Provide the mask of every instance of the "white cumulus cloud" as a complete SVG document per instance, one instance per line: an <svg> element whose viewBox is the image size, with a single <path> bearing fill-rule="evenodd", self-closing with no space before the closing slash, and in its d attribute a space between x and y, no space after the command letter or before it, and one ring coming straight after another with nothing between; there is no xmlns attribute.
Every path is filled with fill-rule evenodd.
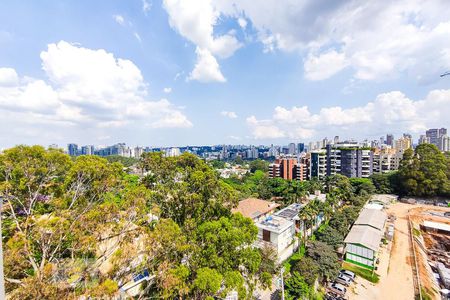
<svg viewBox="0 0 450 300"><path fill-rule="evenodd" d="M399 91L395 91L379 94L374 100L367 103L365 105L345 108L339 106L323 107L316 113L311 112L307 106L287 108L278 106L274 110L272 118L260 120L253 116L247 118L247 124L252 134L255 139L268 139L288 137L298 139L317 139L333 135L344 135L355 138L376 137L389 132L400 134L404 132L410 132L414 134L422 133L427 128L440 127L444 124L448 124L448 116L450 116L450 90L431 90L425 98L416 100L408 98L405 94Z"/></svg>
<svg viewBox="0 0 450 300"><path fill-rule="evenodd" d="M196 80L202 82L227 82L220 70L220 67L215 57L211 54L209 50L197 47L196 51L197 57L197 62L193 70L189 75L188 80Z"/></svg>
<svg viewBox="0 0 450 300"><path fill-rule="evenodd" d="M14 69L6 68L0 68L0 110L12 119L14 124L27 127L27 122L31 121L37 124L51 124L55 127L41 129L45 130L62 130L62 126L70 126L75 130L115 127L127 129L127 126L144 126L148 123L150 128L190 128L192 124L179 108L165 99L153 100L148 100L148 85L144 80L140 70L134 63L129 60L117 58L112 54L102 49L94 50L74 45L64 41L54 44L49 44L47 50L41 52L42 67L47 77L42 79L26 77L19 77Z"/></svg>
<svg viewBox="0 0 450 300"><path fill-rule="evenodd" d="M218 77L219 66L215 57L226 58L234 54L242 45L236 38L232 32L220 35L214 34L214 27L219 20L220 13L215 7L212 0L164 0L163 4L165 9L169 15L169 23L172 28L185 38L197 46L197 63L192 74L206 70L214 70L215 76L210 76L206 81L201 77L191 76L191 79L206 82L217 81L224 82L225 78L221 73ZM201 65L201 70L195 71ZM198 54L200 50L202 55Z"/></svg>
<svg viewBox="0 0 450 300"><path fill-rule="evenodd" d="M220 114L225 117L232 119L234 119L238 117L236 113L232 111L221 111L221 113Z"/></svg>

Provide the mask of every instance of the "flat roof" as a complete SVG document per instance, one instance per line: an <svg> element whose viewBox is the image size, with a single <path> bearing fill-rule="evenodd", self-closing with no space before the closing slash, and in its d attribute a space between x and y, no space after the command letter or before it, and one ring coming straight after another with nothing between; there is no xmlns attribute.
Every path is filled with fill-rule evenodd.
<svg viewBox="0 0 450 300"><path fill-rule="evenodd" d="M382 232L374 228L368 226L358 225L354 225L346 237L344 242L348 244L359 244L370 249L374 251L378 251L383 234Z"/></svg>
<svg viewBox="0 0 450 300"><path fill-rule="evenodd" d="M232 209L232 212L235 213L240 212L244 216L253 219L258 218L258 217L276 209L281 205L273 202L255 198L246 198L248 199L241 200L236 208Z"/></svg>
<svg viewBox="0 0 450 300"><path fill-rule="evenodd" d="M446 231L450 232L450 225L444 223L429 221L424 221L423 224L426 227L435 229L439 230Z"/></svg>
<svg viewBox="0 0 450 300"><path fill-rule="evenodd" d="M290 227L294 225L295 224L291 221L279 216L274 215L266 217L264 220L255 223L255 225L259 228L267 230L273 232L279 233L283 232Z"/></svg>
<svg viewBox="0 0 450 300"><path fill-rule="evenodd" d="M375 209L363 208L354 224L357 225L368 225L375 228L379 230L383 230L384 228L385 223L387 219L387 215L384 211L377 209Z"/></svg>
<svg viewBox="0 0 450 300"><path fill-rule="evenodd" d="M301 210L305 205L306 204L294 203L283 209L274 213L274 215L279 216L292 221L293 220L299 220L298 215Z"/></svg>

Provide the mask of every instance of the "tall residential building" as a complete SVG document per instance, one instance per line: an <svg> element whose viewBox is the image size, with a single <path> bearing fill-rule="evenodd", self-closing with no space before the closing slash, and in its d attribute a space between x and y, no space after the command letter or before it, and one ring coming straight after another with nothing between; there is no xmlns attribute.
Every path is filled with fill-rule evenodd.
<svg viewBox="0 0 450 300"><path fill-rule="evenodd" d="M396 170L398 170L401 160L403 156L403 151L399 151L395 149L376 149L373 155L373 173L378 174L384 173Z"/></svg>
<svg viewBox="0 0 450 300"><path fill-rule="evenodd" d="M338 174L346 176L350 178L357 177L371 177L373 170L373 154L372 149L362 147L358 144L354 143L342 143L335 145L328 145L326 149L327 161L327 176Z"/></svg>
<svg viewBox="0 0 450 300"><path fill-rule="evenodd" d="M410 136L406 136L404 135L403 137L395 141L394 147L393 148L398 151L402 151L402 152L406 150L412 148L412 140Z"/></svg>
<svg viewBox="0 0 450 300"><path fill-rule="evenodd" d="M141 158L141 157L144 152L144 148L140 147L139 148L138 146L134 148L134 157L138 159Z"/></svg>
<svg viewBox="0 0 450 300"><path fill-rule="evenodd" d="M446 135L444 135L440 138L439 143L439 149L442 151L446 152L450 151L450 137Z"/></svg>
<svg viewBox="0 0 450 300"><path fill-rule="evenodd" d="M68 144L67 150L68 148L68 154L71 156L77 156L78 154L78 145L73 143L69 144Z"/></svg>
<svg viewBox="0 0 450 300"><path fill-rule="evenodd" d="M321 180L325 178L327 174L326 175L327 163L327 158L326 151L324 150L316 150L310 152L309 174L309 179L316 178L320 180Z"/></svg>
<svg viewBox="0 0 450 300"><path fill-rule="evenodd" d="M420 144L425 144L430 143L430 138L425 135L421 135L418 142Z"/></svg>
<svg viewBox="0 0 450 300"><path fill-rule="evenodd" d="M334 138L334 142L332 143L337 144L339 143L339 136L335 136Z"/></svg>
<svg viewBox="0 0 450 300"><path fill-rule="evenodd" d="M274 163L269 165L269 178L274 178L278 177L289 180L298 180L302 181L307 179L307 166L303 162L299 162L296 158L288 157L281 157L276 159Z"/></svg>
<svg viewBox="0 0 450 300"><path fill-rule="evenodd" d="M442 151L444 151L441 149L441 145L440 145L442 137L447 135L447 129L445 128L441 128L439 129L430 129L426 131L426 137L429 138L429 143L430 143L436 146Z"/></svg>
<svg viewBox="0 0 450 300"><path fill-rule="evenodd" d="M392 147L394 146L394 138L393 134L387 134L386 137L386 144Z"/></svg>

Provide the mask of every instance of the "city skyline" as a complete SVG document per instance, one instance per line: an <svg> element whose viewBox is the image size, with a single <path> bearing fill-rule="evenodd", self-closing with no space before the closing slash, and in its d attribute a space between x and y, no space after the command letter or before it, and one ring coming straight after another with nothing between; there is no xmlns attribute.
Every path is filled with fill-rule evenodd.
<svg viewBox="0 0 450 300"><path fill-rule="evenodd" d="M398 137L405 132L412 133L415 142L428 128L449 127L450 103L450 77L439 76L450 69L450 26L444 2L399 1L395 3L374 3L346 2L331 4L323 2L285 3L269 1L260 7L246 1L133 1L68 2L46 3L7 1L0 4L0 82L0 148L8 148L18 144L65 145L69 143L104 145L124 142L130 145L152 145L160 147L189 145L248 144L286 144L292 141L307 142L337 135L357 139L377 139L389 132Z"/></svg>

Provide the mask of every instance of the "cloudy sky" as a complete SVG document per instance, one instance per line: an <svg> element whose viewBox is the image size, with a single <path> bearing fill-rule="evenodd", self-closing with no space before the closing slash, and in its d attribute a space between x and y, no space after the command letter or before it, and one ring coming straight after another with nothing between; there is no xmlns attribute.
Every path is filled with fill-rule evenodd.
<svg viewBox="0 0 450 300"><path fill-rule="evenodd" d="M450 18L447 1L392 1L262 0L184 0L24 1L2 0L0 7L0 149L22 143L65 146L68 142L101 145L123 142L132 145L164 146L232 143L261 144L309 141L339 135L343 138L376 139L387 133L398 135L406 131L416 136L429 127L450 127L450 76L441 78L440 74L450 70Z"/></svg>

